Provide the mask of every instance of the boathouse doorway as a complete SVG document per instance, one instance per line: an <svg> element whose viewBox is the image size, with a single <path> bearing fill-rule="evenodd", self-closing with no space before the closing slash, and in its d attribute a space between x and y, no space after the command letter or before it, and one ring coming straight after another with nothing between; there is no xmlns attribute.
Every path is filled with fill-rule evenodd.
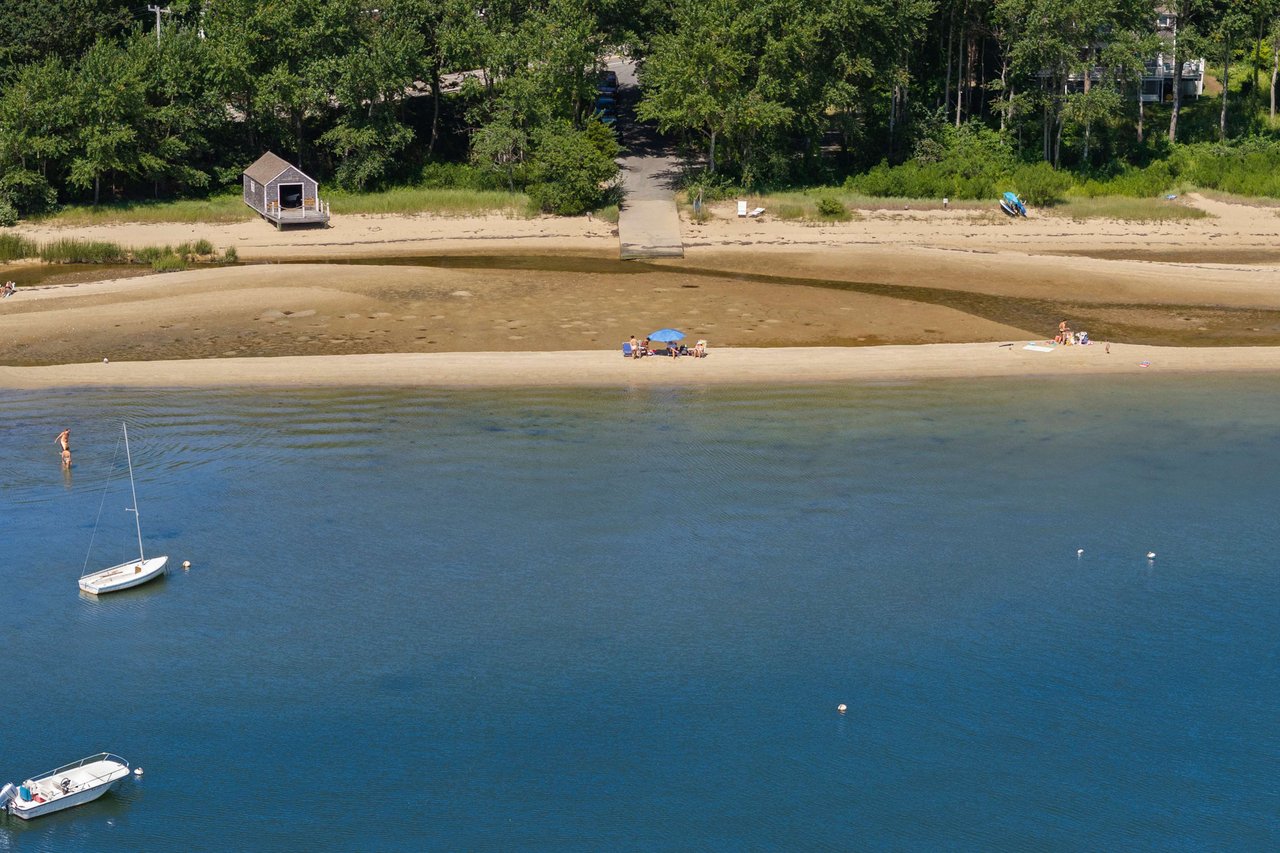
<svg viewBox="0 0 1280 853"><path fill-rule="evenodd" d="M294 184L279 184L279 202L281 210L294 210L301 209L303 205L303 184L299 183Z"/></svg>

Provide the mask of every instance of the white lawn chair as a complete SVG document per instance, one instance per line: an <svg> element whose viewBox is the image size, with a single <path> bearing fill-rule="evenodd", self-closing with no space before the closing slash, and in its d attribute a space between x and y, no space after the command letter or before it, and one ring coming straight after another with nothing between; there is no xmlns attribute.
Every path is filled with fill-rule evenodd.
<svg viewBox="0 0 1280 853"><path fill-rule="evenodd" d="M739 200L737 203L737 216L744 219L748 214L747 207L747 202L743 200Z"/></svg>

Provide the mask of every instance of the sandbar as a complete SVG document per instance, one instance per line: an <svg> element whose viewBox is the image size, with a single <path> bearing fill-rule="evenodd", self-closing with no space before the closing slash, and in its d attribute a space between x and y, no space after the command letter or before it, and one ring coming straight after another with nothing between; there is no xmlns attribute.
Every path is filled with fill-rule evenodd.
<svg viewBox="0 0 1280 853"><path fill-rule="evenodd" d="M62 228L23 224L17 230L35 239L102 239L128 246L164 245L205 238L221 249L234 245L244 264L138 277L118 272L94 278L16 263L0 273L19 280L19 295L0 302L0 388L375 385L457 387L676 385L876 381L952 377L1047 376L1280 371L1280 219L1276 209L1196 197L1180 200L1210 213L1203 219L1156 223L1074 220L1045 214L1012 221L988 210L865 211L851 222L820 224L732 217L730 202L707 223L683 222L686 258L652 263L619 262L616 227L597 218L335 216L332 228L280 232L257 220L227 225L131 224ZM623 359L620 342L667 326L712 342L708 359ZM1036 353L1022 346L1051 336L1061 319L1090 332L1095 344Z"/></svg>

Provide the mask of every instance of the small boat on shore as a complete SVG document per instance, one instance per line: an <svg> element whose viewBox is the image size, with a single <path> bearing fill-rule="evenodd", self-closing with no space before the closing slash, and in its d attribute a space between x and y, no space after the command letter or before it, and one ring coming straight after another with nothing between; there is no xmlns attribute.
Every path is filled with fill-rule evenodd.
<svg viewBox="0 0 1280 853"><path fill-rule="evenodd" d="M1010 216L1018 216L1027 217L1027 212L1025 205L1015 193L1009 192L1004 192L1002 197L999 202L1001 208L1003 212Z"/></svg>
<svg viewBox="0 0 1280 853"><path fill-rule="evenodd" d="M93 755L27 780L20 785L9 783L0 788L0 810L7 809L9 813L26 820L87 803L97 799L130 775L129 763L120 756L105 752Z"/></svg>
<svg viewBox="0 0 1280 853"><path fill-rule="evenodd" d="M126 589L137 586L164 574L168 556L146 558L144 552L128 439L127 424L122 423L123 439L126 455L133 506L125 509L134 514L139 552L138 558L104 569L82 575L79 580L79 588L83 591L94 595ZM93 549L91 538L90 553ZM95 534L98 527L95 522Z"/></svg>

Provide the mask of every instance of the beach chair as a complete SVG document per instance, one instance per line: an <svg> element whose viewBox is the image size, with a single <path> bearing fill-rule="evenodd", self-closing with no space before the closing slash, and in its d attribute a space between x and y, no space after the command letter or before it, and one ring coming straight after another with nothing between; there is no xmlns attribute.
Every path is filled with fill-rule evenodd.
<svg viewBox="0 0 1280 853"><path fill-rule="evenodd" d="M627 358L631 358L634 354L631 346L629 342L622 342L622 354Z"/></svg>
<svg viewBox="0 0 1280 853"><path fill-rule="evenodd" d="M740 199L737 203L737 216L744 219L748 214L747 207L747 202Z"/></svg>
<svg viewBox="0 0 1280 853"><path fill-rule="evenodd" d="M746 214L750 218L754 218L758 217L765 212L765 207L757 207Z"/></svg>

